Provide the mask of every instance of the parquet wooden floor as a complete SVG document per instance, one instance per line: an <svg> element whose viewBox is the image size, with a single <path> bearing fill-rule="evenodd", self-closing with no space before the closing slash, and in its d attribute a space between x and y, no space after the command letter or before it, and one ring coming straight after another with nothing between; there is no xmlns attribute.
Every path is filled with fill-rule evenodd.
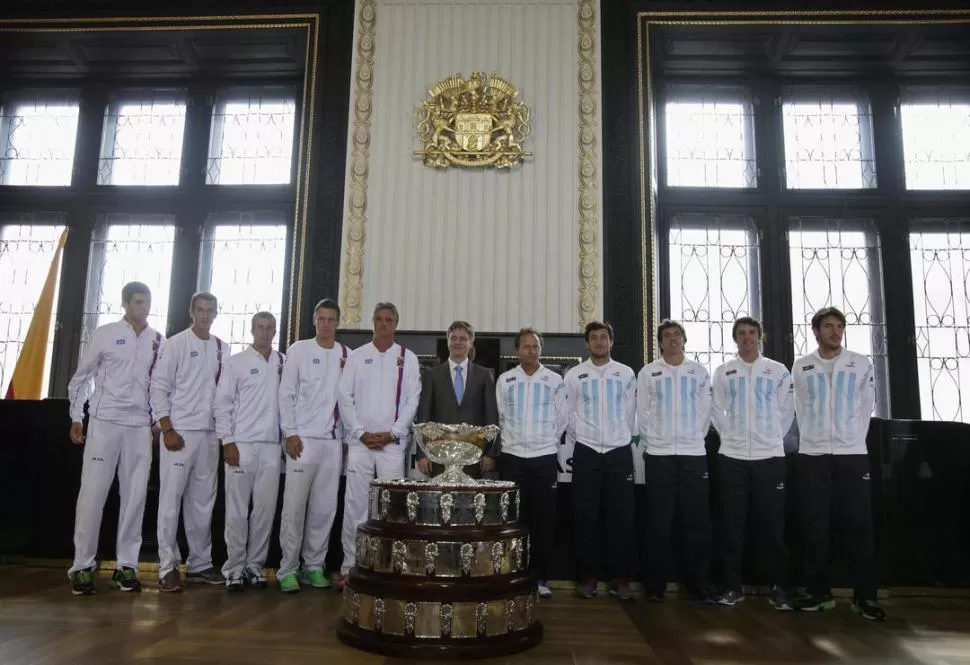
<svg viewBox="0 0 970 665"><path fill-rule="evenodd" d="M353 650L338 643L334 630L341 599L335 591L306 592L285 597L275 588L229 595L219 587L192 588L181 594L159 594L152 583L140 594L125 594L109 589L109 574L98 575L98 595L76 599L71 594L62 570L8 566L0 568L0 665L113 665L122 663L172 665L311 665L379 665L417 661L394 660ZM749 598L744 606L732 609L701 607L673 598L663 605L649 605L642 601L622 604L605 596L588 601L575 599L563 589L540 609L545 628L545 641L532 651L505 659L480 662L540 665L795 663L837 663L949 665L970 664L970 600L954 598L895 598L885 604L891 619L874 625L850 614L846 600L833 612L819 615L773 612L763 598Z"/></svg>

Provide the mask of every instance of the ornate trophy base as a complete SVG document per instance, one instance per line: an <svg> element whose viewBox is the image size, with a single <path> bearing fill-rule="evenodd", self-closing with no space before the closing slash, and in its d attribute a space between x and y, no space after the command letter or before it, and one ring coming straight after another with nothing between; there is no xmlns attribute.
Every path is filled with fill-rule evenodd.
<svg viewBox="0 0 970 665"><path fill-rule="evenodd" d="M343 594L343 616L337 628L339 640L353 647L384 655L431 659L465 659L501 656L527 650L542 641L543 629L538 617L537 582L529 567L529 536L526 528L518 522L519 494L515 483L484 481L469 485L454 486L433 481L402 480L372 481L368 521L358 528L356 543L356 566L350 571Z"/></svg>

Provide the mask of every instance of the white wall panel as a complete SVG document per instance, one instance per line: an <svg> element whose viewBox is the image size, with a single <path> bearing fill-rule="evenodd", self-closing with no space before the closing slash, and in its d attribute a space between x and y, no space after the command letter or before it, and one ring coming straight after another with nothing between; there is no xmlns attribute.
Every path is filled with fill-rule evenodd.
<svg viewBox="0 0 970 665"><path fill-rule="evenodd" d="M363 268L358 289L359 307L343 318L347 326L367 328L374 303L390 300L400 308L404 329L443 329L455 318L468 319L478 330L511 331L530 324L545 332L576 332L579 328L579 176L578 28L576 0L525 0L507 3L477 0L377 0L371 116L362 254ZM425 166L414 152L422 147L415 130L415 110L436 82L457 72L468 77L473 71L496 72L516 86L531 111L532 134L523 146L534 155L512 170L454 168L439 170ZM345 220L341 296L347 310L347 266L352 225ZM348 196L353 146L355 95L352 100L348 152ZM353 77L359 73L356 51ZM595 315L603 311L598 296Z"/></svg>

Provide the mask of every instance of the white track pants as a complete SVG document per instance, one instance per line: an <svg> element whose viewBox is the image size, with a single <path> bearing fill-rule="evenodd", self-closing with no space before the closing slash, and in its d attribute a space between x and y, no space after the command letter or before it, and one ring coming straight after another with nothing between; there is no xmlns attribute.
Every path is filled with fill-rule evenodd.
<svg viewBox="0 0 970 665"><path fill-rule="evenodd" d="M286 455L286 474L280 531L280 540L282 555L280 567L277 572L277 579L298 571L302 550L303 570L323 570L336 511L342 460L341 442L337 440L302 437L303 451L299 459L295 460Z"/></svg>
<svg viewBox="0 0 970 665"><path fill-rule="evenodd" d="M224 535L227 548L227 559L221 570L225 577L239 573L250 564L262 569L265 564L276 510L280 475L281 450L278 443L236 443L239 453L239 465L235 467L225 464L225 528Z"/></svg>
<svg viewBox="0 0 970 665"><path fill-rule="evenodd" d="M170 451L162 444L160 448L160 479L157 536L159 551L159 579L163 578L169 571L176 569L181 560L177 539L179 512L181 508L189 553L187 564L187 572L198 572L211 568L211 521L217 490L219 452L218 441L214 431L179 431L186 445L179 451Z"/></svg>
<svg viewBox="0 0 970 665"><path fill-rule="evenodd" d="M390 444L379 450L370 450L360 443L354 443L349 446L348 455L342 531L342 545L344 557L340 572L345 575L355 564L357 527L367 519L371 479L395 479L405 477L405 455L407 446Z"/></svg>
<svg viewBox="0 0 970 665"><path fill-rule="evenodd" d="M75 557L69 573L94 566L104 505L116 472L119 480L120 508L116 548L117 566L137 569L142 539L142 526L152 452L152 437L150 427L130 427L92 418L89 422L81 476L81 485L77 500L74 536Z"/></svg>

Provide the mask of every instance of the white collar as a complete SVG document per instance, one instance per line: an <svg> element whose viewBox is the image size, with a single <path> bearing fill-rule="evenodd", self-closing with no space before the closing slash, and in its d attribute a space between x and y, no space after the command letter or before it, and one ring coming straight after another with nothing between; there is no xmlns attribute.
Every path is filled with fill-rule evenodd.
<svg viewBox="0 0 970 665"><path fill-rule="evenodd" d="M465 377L467 377L468 373L469 359L467 358L461 363L455 363L449 356L448 360L450 373L453 374L455 373L455 368L461 366Z"/></svg>

